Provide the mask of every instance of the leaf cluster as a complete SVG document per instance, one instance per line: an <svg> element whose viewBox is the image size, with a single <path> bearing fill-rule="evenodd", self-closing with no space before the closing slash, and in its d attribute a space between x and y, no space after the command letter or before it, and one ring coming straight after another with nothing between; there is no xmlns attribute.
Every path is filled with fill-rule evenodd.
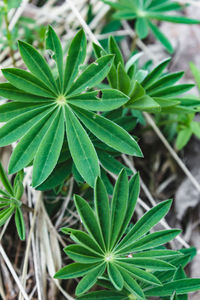
<svg viewBox="0 0 200 300"><path fill-rule="evenodd" d="M173 47L171 43L168 39L160 30L156 23L156 22L163 21L175 23L188 24L199 24L200 22L199 20L188 18L184 16L170 15L169 16L168 12L181 10L184 6L177 2L169 0L117 0L113 1L105 0L101 0L106 4L110 5L116 11L113 15L114 19L131 20L135 20L135 28L136 32L140 39L143 39L147 37L150 30L155 37L159 40L169 53L173 53Z"/></svg>
<svg viewBox="0 0 200 300"><path fill-rule="evenodd" d="M22 203L21 198L24 192L23 181L23 172L19 172L15 177L13 187L11 184L3 168L1 162L0 164L0 181L2 184L4 188L2 190L0 187L0 226L2 226L13 214L15 217L15 222L18 234L21 240L25 240L25 226L21 206L22 208Z"/></svg>
<svg viewBox="0 0 200 300"><path fill-rule="evenodd" d="M189 281L191 288L184 288L188 279L180 279L177 274L179 265L187 260L179 251L168 250L160 246L167 243L177 236L181 231L177 229L163 230L157 232L149 233L150 230L166 215L170 208L172 200L163 201L149 211L136 223L132 227L127 234L127 227L132 217L139 193L139 174L134 175L128 183L126 171L122 170L118 178L114 188L113 196L110 203L105 186L100 178L96 179L94 194L94 211L91 207L82 197L75 195L74 199L77 210L87 233L82 231L69 228L62 228L62 232L70 235L71 239L76 243L68 246L63 250L75 263L70 264L60 270L56 273L55 278L64 279L83 277L76 288L76 295L84 294L87 291L96 283L104 282L103 287L111 287L115 294L120 299L124 299L124 292L133 295L138 299L146 299L146 296L171 296L175 290L177 294L186 293L200 287L200 280L196 279ZM173 278L173 284L169 283L169 278Z"/></svg>
<svg viewBox="0 0 200 300"><path fill-rule="evenodd" d="M167 73L164 72L170 62L170 58L166 59L160 63L150 71L142 68L138 68L138 60L142 54L133 55L125 65L121 51L114 38L111 36L108 43L108 52L115 55L114 63L108 75L108 80L111 87L116 88L127 95L129 97L129 101L123 106L125 106L131 109L157 113L174 113L172 114L190 113L198 110L200 106L200 99L189 96L181 98L180 96L195 86L192 84L175 84L181 79L185 72ZM97 57L100 57L106 53L104 49L103 51L98 45L94 44L94 50Z"/></svg>
<svg viewBox="0 0 200 300"><path fill-rule="evenodd" d="M114 89L93 90L108 74L112 66L114 55L105 55L86 67L80 75L80 67L85 60L87 43L84 31L80 30L72 41L68 51L65 67L63 65L63 52L60 41L53 29L49 27L46 40L46 48L49 49L56 64L57 76L55 77L43 56L32 46L24 42L19 41L19 49L23 60L30 72L15 68L7 68L2 70L4 76L10 82L0 84L0 95L13 101L0 106L0 122L7 122L0 130L0 147L4 146L21 139L12 154L9 164L9 173L14 173L33 163L33 186L38 187L47 179L57 165L64 142L66 140L70 154L78 172L89 185L93 186L96 177L100 175L100 168L97 153L89 135L88 131L98 140L121 153L138 156L143 156L135 139L120 126L101 115L92 111L102 112L114 110L120 107L128 101L128 97L123 93Z"/></svg>

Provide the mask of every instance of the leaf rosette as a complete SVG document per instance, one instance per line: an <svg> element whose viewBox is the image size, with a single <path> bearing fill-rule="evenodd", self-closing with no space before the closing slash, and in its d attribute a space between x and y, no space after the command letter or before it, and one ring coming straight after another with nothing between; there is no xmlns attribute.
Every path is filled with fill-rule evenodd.
<svg viewBox="0 0 200 300"><path fill-rule="evenodd" d="M129 182L126 172L123 168L115 185L112 199L110 203L105 187L101 179L97 178L95 185L94 199L95 205L94 211L84 199L77 195L74 197L76 207L83 225L88 233L82 231L69 228L62 228L62 232L70 235L71 239L77 244L68 245L64 250L69 257L75 261L75 263L70 264L60 270L56 273L55 278L64 279L83 277L77 286L76 291L77 296L83 294L95 284L99 278L105 278L115 290L120 291L124 288L138 299L145 299L145 294L143 290L143 284L147 283L154 287L163 285L158 276L154 273L163 274L168 271L176 271L176 265L167 261L168 259L182 256L180 252L164 249L159 247L175 238L181 231L177 229L163 230L157 232L149 233L150 230L166 215L170 208L172 200L163 201L149 211L136 223L128 230L128 226L133 214L139 193L139 174L134 175Z"/></svg>
<svg viewBox="0 0 200 300"><path fill-rule="evenodd" d="M11 157L9 164L9 173L14 173L24 168L33 161L33 174L32 183L34 187L41 185L53 171L57 164L64 141L67 137L70 154L79 173L89 185L93 186L96 177L100 175L100 168L97 154L88 133L89 130L97 139L118 151L129 155L142 156L141 150L133 137L126 132L123 128L99 114L92 111L104 112L116 109L128 102L128 97L121 92L114 89L93 90L108 74L112 66L114 55L105 55L86 67L84 71L80 73L80 67L84 62L86 55L86 37L83 30L79 31L72 41L68 51L65 67L63 67L63 52L60 41L53 29L49 27L46 40L46 48L50 50L56 63L57 77L54 76L46 61L35 48L24 42L19 41L19 49L23 60L30 72L15 68L7 68L2 70L4 76L10 82L0 84L0 95L13 101L0 106L0 122L7 122L0 130L0 147L5 146L20 139Z"/></svg>

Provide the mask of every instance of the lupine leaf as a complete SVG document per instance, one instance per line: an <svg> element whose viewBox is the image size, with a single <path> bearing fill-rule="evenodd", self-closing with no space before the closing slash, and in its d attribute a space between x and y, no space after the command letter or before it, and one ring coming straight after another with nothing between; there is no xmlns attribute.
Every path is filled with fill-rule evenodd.
<svg viewBox="0 0 200 300"><path fill-rule="evenodd" d="M59 270L54 276L54 278L61 279L66 279L79 277L83 276L89 272L87 271L89 271L98 266L100 264L87 264L73 263Z"/></svg>
<svg viewBox="0 0 200 300"><path fill-rule="evenodd" d="M46 180L46 179L51 173L57 164L63 143L64 135L64 119L63 112L64 111L60 110L51 124L40 144L35 156L34 162L33 177L32 182L33 186L37 186Z"/></svg>
<svg viewBox="0 0 200 300"><path fill-rule="evenodd" d="M47 86L44 85L42 81L41 81L36 77L27 71L15 68L5 68L7 69L2 69L2 72L5 78L13 85L17 88L22 90L28 93L30 93L37 96L47 97L48 98L54 96L54 94L49 90Z"/></svg>
<svg viewBox="0 0 200 300"><path fill-rule="evenodd" d="M100 248L98 244L91 236L86 233L79 230L77 230L69 228L62 228L61 230L63 233L70 234L70 238L75 242L80 244L86 247L91 250L93 250L98 253L103 253L101 248Z"/></svg>
<svg viewBox="0 0 200 300"><path fill-rule="evenodd" d="M98 277L101 276L105 269L105 264L103 265L97 266L97 267L88 272L88 274L84 276L77 286L76 289L76 295L79 295L84 293L90 289L95 283L96 282Z"/></svg>
<svg viewBox="0 0 200 300"><path fill-rule="evenodd" d="M85 34L83 30L81 29L76 35L72 41L69 49L68 54L66 61L66 64L64 78L64 92L66 92L73 82L77 75L78 74L80 65L84 62L86 54L86 49L87 43Z"/></svg>
<svg viewBox="0 0 200 300"><path fill-rule="evenodd" d="M149 20L148 24L151 30L154 35L163 45L165 47L169 53L173 53L174 50L172 45L169 40L159 29L155 24L150 21Z"/></svg>
<svg viewBox="0 0 200 300"><path fill-rule="evenodd" d="M71 107L65 106L65 112L66 130L69 147L72 157L77 169L81 175L86 181L88 183L92 186L94 186L94 182L96 177L100 175L100 170L98 162L98 158L95 149L86 132L83 128L70 108Z"/></svg>
<svg viewBox="0 0 200 300"><path fill-rule="evenodd" d="M124 268L120 268L120 271L124 279L124 284L125 286L132 294L136 296L138 300L142 300L146 299L142 290L138 284L133 278L130 274L130 273L125 270Z"/></svg>
<svg viewBox="0 0 200 300"><path fill-rule="evenodd" d="M103 90L92 92L88 92L83 94L77 95L70 97L67 98L67 102L70 104L74 104L73 105L84 109L96 111L108 111L116 109L120 107L128 101L128 97L124 94L119 91L112 89L101 89ZM98 93L100 93L100 97L98 97Z"/></svg>
<svg viewBox="0 0 200 300"><path fill-rule="evenodd" d="M180 295L192 292L194 292L200 289L200 279L180 279L182 280L178 280L164 284L162 287L158 287L150 289L144 293L148 296L156 296L158 295L163 297L164 296L171 296L175 291L177 295Z"/></svg>
<svg viewBox="0 0 200 300"><path fill-rule="evenodd" d="M39 103L53 101L53 95L50 94L46 95L45 93L45 97L33 95L27 93L22 90L18 89L9 83L0 83L0 96L9 99L19 102L30 102L32 105L32 102L37 103ZM24 89L24 86L23 87ZM49 97L51 98L48 98Z"/></svg>
<svg viewBox="0 0 200 300"><path fill-rule="evenodd" d="M106 55L98 59L93 63L89 65L83 73L82 73L71 87L67 93L68 97L70 95L78 94L82 92L86 89L88 89L95 86L99 83L105 78L109 71L112 65L113 61L113 55Z"/></svg>
<svg viewBox="0 0 200 300"><path fill-rule="evenodd" d="M114 291L110 291L104 290L106 291L100 291L92 292L82 296L81 296L76 299L85 300L94 300L98 299L103 300L127 300L129 299L124 296L126 295L121 294L120 296L119 292Z"/></svg>
<svg viewBox="0 0 200 300"><path fill-rule="evenodd" d="M102 180L98 177L96 180L95 187L95 198L94 196L95 202L95 207L96 213L100 226L106 247L108 247L109 243L110 233L110 210L109 201L106 189L104 184Z"/></svg>
<svg viewBox="0 0 200 300"><path fill-rule="evenodd" d="M36 49L29 44L21 41L19 41L19 49L23 60L30 71L47 86L55 93L57 92L55 81L53 77L52 73L47 63L43 57Z"/></svg>
<svg viewBox="0 0 200 300"><path fill-rule="evenodd" d="M21 240L25 240L25 226L22 212L20 208L18 207L16 207L15 216L15 222L18 234Z"/></svg>
<svg viewBox="0 0 200 300"><path fill-rule="evenodd" d="M116 289L118 290L122 290L124 283L124 281L122 276L120 272L117 267L113 263L109 263L107 267L108 273L108 275L112 283L115 288Z"/></svg>
<svg viewBox="0 0 200 300"><path fill-rule="evenodd" d="M43 106L23 114L18 117L12 119L8 122L1 128L0 129L0 147L8 145L22 137L33 125L45 115L47 114L48 110L47 111L47 106ZM49 110L51 109L50 107Z"/></svg>
<svg viewBox="0 0 200 300"><path fill-rule="evenodd" d="M63 87L63 53L61 43L57 35L51 26L48 27L48 28L46 40L46 49L51 49L49 50L53 51L53 57L55 60L57 65L59 76L59 80L61 91Z"/></svg>
<svg viewBox="0 0 200 300"><path fill-rule="evenodd" d="M42 117L37 123L31 127L29 131L25 134L17 145L12 154L9 163L9 173L15 173L27 166L34 158L40 144L47 131L48 131L51 124L54 120L56 115L56 112L52 113L52 111L47 111L49 112Z"/></svg>
<svg viewBox="0 0 200 300"><path fill-rule="evenodd" d="M104 243L101 231L95 215L94 212L89 205L84 199L77 195L76 194L74 199L77 210L80 216L82 221L88 232L96 241L100 246L103 250L104 246Z"/></svg>
<svg viewBox="0 0 200 300"><path fill-rule="evenodd" d="M148 24L146 18L139 17L141 18L137 18L136 23L136 31L140 39L143 39L147 37L148 33Z"/></svg>
<svg viewBox="0 0 200 300"><path fill-rule="evenodd" d="M14 194L13 188L7 176L1 163L0 161L0 180L4 187L7 192L7 193L1 190L0 189L0 194L6 196L8 195L9 197L10 195L13 196Z"/></svg>
<svg viewBox="0 0 200 300"><path fill-rule="evenodd" d="M65 248L64 249L65 252L69 257L77 262L87 264L92 263L96 263L102 261L102 257L98 254L95 252L89 250L83 246L81 245L71 245Z"/></svg>
<svg viewBox="0 0 200 300"><path fill-rule="evenodd" d="M171 59L172 58L168 58L166 59L160 63L157 67L153 69L154 70L150 72L143 81L142 84L142 86L146 89L152 85L160 76L165 68L166 68L169 63Z"/></svg>
<svg viewBox="0 0 200 300"><path fill-rule="evenodd" d="M150 229L154 226L166 215L170 208L172 203L172 200L168 200L160 203L144 214L144 215L133 227L125 237L119 245L119 248L121 248L128 244L132 241L136 240L145 234L149 232Z"/></svg>
<svg viewBox="0 0 200 300"><path fill-rule="evenodd" d="M135 258L119 259L120 262L125 262L128 264L132 264L135 266L142 268L149 269L147 270L162 271L174 270L177 269L173 265L169 263L158 259L151 258L147 258L141 257L143 258Z"/></svg>
<svg viewBox="0 0 200 300"><path fill-rule="evenodd" d="M179 234L180 234L181 230L175 229L171 229L173 230L166 230L160 231L150 234L149 234L146 236L137 241L134 241L128 245L123 248L118 250L119 253L127 253L135 251L140 251L149 249L157 247L168 242L174 238Z"/></svg>
<svg viewBox="0 0 200 300"><path fill-rule="evenodd" d="M2 226L9 218L13 213L15 208L14 207L10 207L1 211L0 212L0 226Z"/></svg>
<svg viewBox="0 0 200 300"><path fill-rule="evenodd" d="M113 54L115 55L114 62L115 67L117 68L119 63L121 63L122 67L124 63L124 62L122 54L114 38L112 37L114 36L110 36L109 39L108 48L109 46L109 53Z"/></svg>
<svg viewBox="0 0 200 300"><path fill-rule="evenodd" d="M114 245L118 237L122 227L127 208L129 192L129 188L127 175L125 170L122 170L119 176L115 186L112 200L111 205L111 230L110 243L110 247L111 249Z"/></svg>
<svg viewBox="0 0 200 300"><path fill-rule="evenodd" d="M119 151L123 153L124 153L141 157L142 155L141 151L136 141L123 129L119 126L117 125L113 122L103 117L87 111L80 109L73 108L73 109L80 119L91 132L98 138L106 144Z"/></svg>
<svg viewBox="0 0 200 300"><path fill-rule="evenodd" d="M156 277L148 271L145 271L135 267L131 264L128 263L118 262L118 264L133 275L133 277L137 278L139 280L149 283L153 285L161 285L161 283L157 277Z"/></svg>

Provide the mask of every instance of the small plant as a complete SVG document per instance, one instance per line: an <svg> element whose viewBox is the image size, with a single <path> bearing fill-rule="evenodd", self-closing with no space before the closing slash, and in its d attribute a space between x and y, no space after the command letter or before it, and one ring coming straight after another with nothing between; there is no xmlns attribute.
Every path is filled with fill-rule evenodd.
<svg viewBox="0 0 200 300"><path fill-rule="evenodd" d="M105 55L90 65L79 75L80 67L84 62L86 54L86 38L84 33L81 29L73 40L68 52L65 69L63 65L63 51L59 40L53 29L49 27L46 40L46 48L50 50L56 63L58 76L54 77L44 58L30 45L24 42L19 42L19 49L22 57L30 72L15 68L9 68L1 70L9 83L0 83L0 95L14 101L0 106L0 122L8 122L0 130L0 147L4 146L21 139L11 157L9 165L9 173L14 173L24 168L33 161L33 178L32 183L35 188L43 183L52 172L58 161L66 134L69 150L74 163L79 173L89 185L93 186L96 176L100 175L100 169L97 154L85 127L98 139L119 152L137 156L143 156L136 141L124 129L113 122L98 114L91 111L110 111L118 108L128 101L128 97L119 91L112 89L91 90L105 78L111 68L114 57L113 55Z"/></svg>
<svg viewBox="0 0 200 300"><path fill-rule="evenodd" d="M0 226L2 226L14 213L15 217L15 222L18 234L21 240L25 240L25 226L22 211L21 209L22 205L21 198L24 192L23 181L23 172L19 172L16 176L14 180L14 185L12 186L0 162L0 181L3 185L5 189L0 189Z"/></svg>
<svg viewBox="0 0 200 300"><path fill-rule="evenodd" d="M158 248L176 237L181 231L177 229L164 230L152 233L148 233L169 211L172 201L170 200L164 201L153 208L144 215L131 229L127 230L130 221L132 217L139 193L139 174L134 175L129 182L125 170L122 170L115 185L113 196L110 203L105 187L101 179L97 178L95 185L94 199L95 205L95 211L90 206L84 199L77 195L74 198L75 204L81 220L88 233L82 231L69 228L62 228L62 232L70 235L71 238L76 244L68 246L64 250L67 255L76 262L69 265L63 268L56 273L55 278L64 279L83 277L76 288L76 295L81 295L91 288L97 281L100 277L104 276L106 280L110 282L116 291L120 291L124 288L137 299L146 299L145 295L153 295L154 290L162 296L163 287L159 278L168 271L175 271L176 267L173 263L173 260L181 255L180 252ZM172 289L165 294L170 297L176 289L174 284ZM194 282L200 286L200 279ZM172 260L172 263L168 263L168 259Z"/></svg>
<svg viewBox="0 0 200 300"><path fill-rule="evenodd" d="M153 70L149 72L146 69L138 68L137 62L141 55L137 54L131 57L125 65L124 60L121 52L114 38L111 36L108 43L108 53L115 55L114 63L108 75L108 79L111 87L116 88L128 96L129 100L123 105L129 108L136 110L158 113L190 113L199 109L200 105L200 99L189 97L185 97L181 98L180 96L195 86L192 84L179 84L175 85L183 76L185 72L168 73L164 73L164 71L169 64L171 59L170 58L166 59L156 66ZM93 45L94 50L97 57L107 54L106 51L101 49L98 45L94 44Z"/></svg>
<svg viewBox="0 0 200 300"><path fill-rule="evenodd" d="M165 1L157 0L118 0L112 1L106 0L102 0L104 3L109 5L117 11L113 16L115 19L128 20L136 20L135 24L135 28L136 32L140 39L143 39L147 37L150 30L154 35L162 44L166 48L169 53L173 53L173 47L168 39L160 30L153 21L165 21L174 23L191 24L199 24L200 22L199 20L192 19L182 16L170 15L166 14L170 11L174 11L181 10L184 6L177 2L169 0L163 0Z"/></svg>

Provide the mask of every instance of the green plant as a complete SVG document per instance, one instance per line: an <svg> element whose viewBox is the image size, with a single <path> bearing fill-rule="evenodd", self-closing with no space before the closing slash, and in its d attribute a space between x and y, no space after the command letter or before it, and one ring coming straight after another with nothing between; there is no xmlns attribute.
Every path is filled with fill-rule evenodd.
<svg viewBox="0 0 200 300"><path fill-rule="evenodd" d="M199 20L192 19L182 16L170 15L166 14L170 11L174 11L181 10L184 6L177 2L169 0L118 0L112 1L106 0L102 0L104 3L109 5L117 11L113 16L115 19L130 20L136 20L135 25L135 29L137 34L139 38L143 39L147 37L150 30L154 35L163 45L169 53L173 53L173 48L170 42L166 36L162 33L154 21L165 21L174 23L191 24L199 24L200 22Z"/></svg>
<svg viewBox="0 0 200 300"><path fill-rule="evenodd" d="M57 67L57 75L55 79L44 58L31 45L19 41L19 49L22 57L30 72L14 68L9 68L1 70L9 83L0 83L0 95L14 101L0 106L0 122L7 122L0 130L0 147L4 146L21 139L11 156L9 167L9 173L14 173L24 168L33 161L33 186L36 187L43 183L52 172L58 161L66 134L70 154L78 171L87 183L93 186L96 176L100 175L98 156L87 132L84 128L85 127L98 139L117 151L131 155L143 156L137 142L124 129L113 122L98 114L91 111L107 111L117 109L128 101L128 97L119 91L112 89L91 90L106 77L112 65L114 55L106 55L100 58L90 65L79 75L79 70L85 59L86 53L86 38L84 33L81 29L73 40L68 52L65 69L63 65L63 53L60 42L53 29L49 27L46 40L46 48L50 50Z"/></svg>
<svg viewBox="0 0 200 300"><path fill-rule="evenodd" d="M25 226L22 212L21 208L23 205L21 198L24 192L23 181L23 172L19 172L15 177L13 187L11 184L3 168L1 162L0 165L0 181L3 185L5 189L0 189L0 226L2 226L14 213L15 217L15 222L18 234L20 238L20 239L24 240L25 238Z"/></svg>
<svg viewBox="0 0 200 300"><path fill-rule="evenodd" d="M164 71L170 62L170 58L163 61L150 71L142 68L138 68L137 62L141 55L137 54L131 57L125 65L121 51L112 35L109 39L108 48L108 53L115 55L114 63L108 75L108 80L111 87L116 88L127 95L129 98L128 102L123 105L126 107L136 110L158 113L191 113L200 109L200 99L189 96L180 98L180 96L191 89L195 85L191 84L176 84L184 74L184 72L168 73L164 73ZM104 50L94 43L93 46L96 56L99 57L106 54L105 50Z"/></svg>
<svg viewBox="0 0 200 300"><path fill-rule="evenodd" d="M104 184L100 178L96 179L94 197L95 209L94 211L85 200L76 194L74 199L77 210L87 233L82 231L69 228L62 228L62 232L70 235L71 239L76 243L65 248L64 250L67 255L76 262L68 265L57 272L54 278L65 279L83 277L76 288L76 295L81 295L91 288L97 281L100 277L104 276L106 281L110 282L113 289L115 289L113 296L117 296L122 299L120 292L123 288L132 296L126 299L146 299L145 296L157 295L164 296L171 296L175 290L178 294L180 292L176 285L181 285L182 281L177 281L170 285L170 284L162 286L161 278L169 271L176 272L176 265L174 261L182 254L178 251L166 250L159 247L176 237L181 232L178 229L166 230L150 233L149 232L169 211L172 201L170 200L164 201L153 208L149 211L136 223L127 231L128 225L132 217L139 193L139 174L134 175L128 183L126 171L122 170L115 185L113 196L110 203ZM189 288L184 289L184 293L196 290L200 287L200 279L191 279Z"/></svg>

